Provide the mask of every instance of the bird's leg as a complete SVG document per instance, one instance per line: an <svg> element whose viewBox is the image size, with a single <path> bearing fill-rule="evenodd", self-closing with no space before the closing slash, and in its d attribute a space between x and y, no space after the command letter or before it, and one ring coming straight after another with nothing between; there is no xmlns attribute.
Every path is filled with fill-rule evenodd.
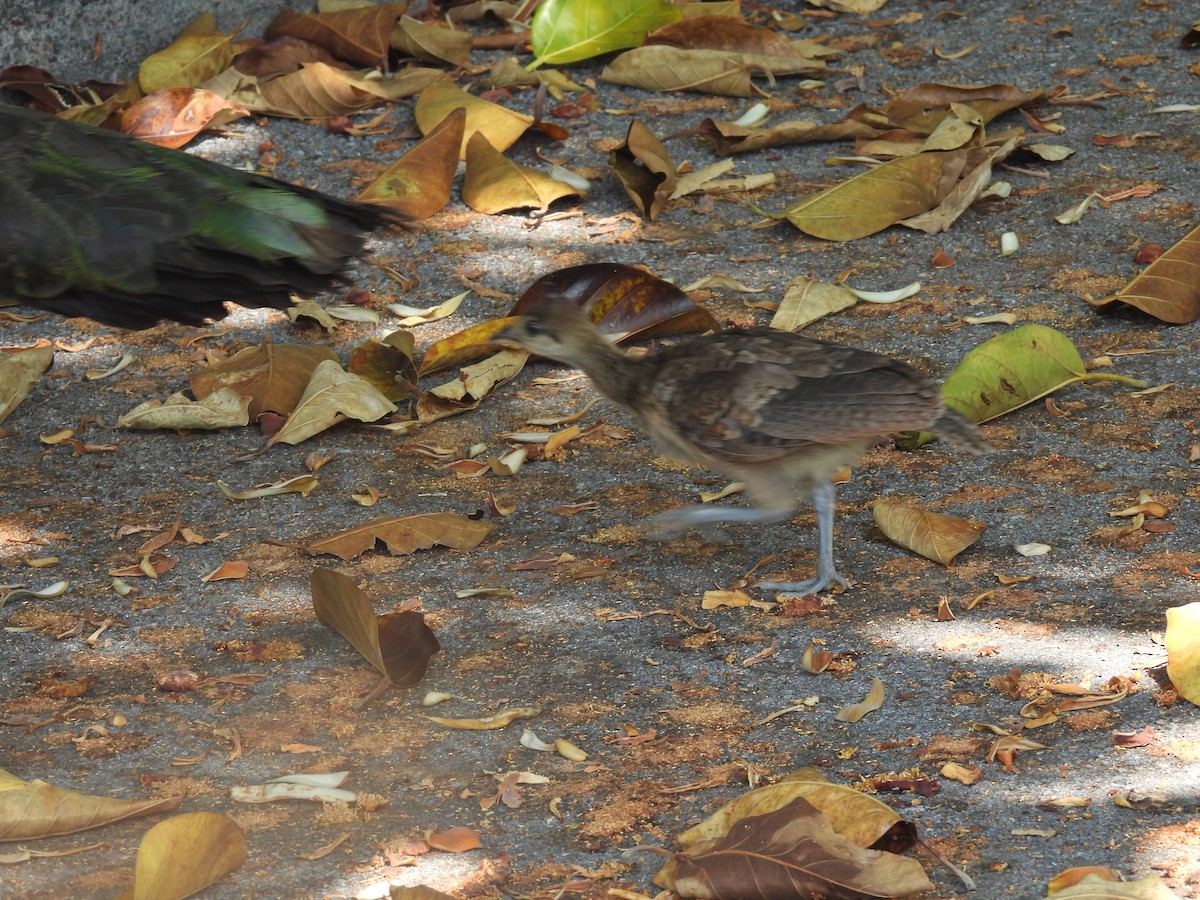
<svg viewBox="0 0 1200 900"><path fill-rule="evenodd" d="M724 522L737 523L769 524L787 520L793 516L797 506L789 489L777 495L772 506L736 507L713 505L692 505L673 510L654 517L649 523L651 535L657 538L670 538L689 528Z"/></svg>
<svg viewBox="0 0 1200 900"><path fill-rule="evenodd" d="M817 571L814 578L800 582L759 582L758 587L782 592L792 596L802 596L823 591L834 583L849 587L849 581L837 572L834 561L833 548L833 535L835 500L835 486L830 480L813 487L811 494L812 504L817 518L818 534L818 554Z"/></svg>

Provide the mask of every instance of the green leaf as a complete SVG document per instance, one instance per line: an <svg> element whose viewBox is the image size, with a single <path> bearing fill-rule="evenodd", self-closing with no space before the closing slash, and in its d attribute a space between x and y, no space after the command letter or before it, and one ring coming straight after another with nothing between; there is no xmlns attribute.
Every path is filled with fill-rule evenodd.
<svg viewBox="0 0 1200 900"><path fill-rule="evenodd" d="M650 32L681 19L682 15L678 8L665 0L618 0L611 2L596 0L545 0L536 8L531 27L531 41L535 57L530 69L543 64L562 64L586 59L616 50L640 46Z"/></svg>
<svg viewBox="0 0 1200 900"><path fill-rule="evenodd" d="M1066 335L1048 326L1030 323L992 338L969 352L942 385L942 393L946 403L977 423L986 422L1033 402L1073 383L1089 381L1114 381L1142 388L1145 382L1114 374L1088 371L1077 349ZM902 449L913 449L934 439L933 435L924 432L896 441Z"/></svg>

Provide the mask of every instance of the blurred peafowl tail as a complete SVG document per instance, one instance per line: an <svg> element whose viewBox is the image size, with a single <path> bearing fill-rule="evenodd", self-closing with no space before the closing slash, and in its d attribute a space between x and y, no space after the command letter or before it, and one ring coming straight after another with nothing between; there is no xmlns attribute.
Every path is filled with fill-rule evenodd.
<svg viewBox="0 0 1200 900"><path fill-rule="evenodd" d="M0 296L68 316L85 316L114 327L145 328L164 318L192 325L226 315L225 300L251 307L287 308L291 294L314 295L338 282L345 267L364 250L364 232L402 219L385 208L336 199L313 190L233 169L181 152L165 149L110 131L0 103Z"/></svg>

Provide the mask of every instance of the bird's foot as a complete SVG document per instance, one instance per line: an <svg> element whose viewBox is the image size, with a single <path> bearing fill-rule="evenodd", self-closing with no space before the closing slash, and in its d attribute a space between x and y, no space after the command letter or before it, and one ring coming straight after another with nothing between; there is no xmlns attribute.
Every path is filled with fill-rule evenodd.
<svg viewBox="0 0 1200 900"><path fill-rule="evenodd" d="M783 594L785 598L800 597L819 593L836 584L845 589L851 588L851 581L834 570L824 573L819 572L814 578L805 581L787 582L758 582L757 587Z"/></svg>

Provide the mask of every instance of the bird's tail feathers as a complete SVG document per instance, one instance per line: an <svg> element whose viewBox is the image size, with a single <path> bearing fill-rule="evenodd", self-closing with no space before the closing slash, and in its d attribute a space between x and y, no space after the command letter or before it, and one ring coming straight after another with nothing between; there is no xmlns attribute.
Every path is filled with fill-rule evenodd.
<svg viewBox="0 0 1200 900"><path fill-rule="evenodd" d="M929 430L954 446L975 455L984 454L994 449L984 440L975 423L954 409L946 408Z"/></svg>

